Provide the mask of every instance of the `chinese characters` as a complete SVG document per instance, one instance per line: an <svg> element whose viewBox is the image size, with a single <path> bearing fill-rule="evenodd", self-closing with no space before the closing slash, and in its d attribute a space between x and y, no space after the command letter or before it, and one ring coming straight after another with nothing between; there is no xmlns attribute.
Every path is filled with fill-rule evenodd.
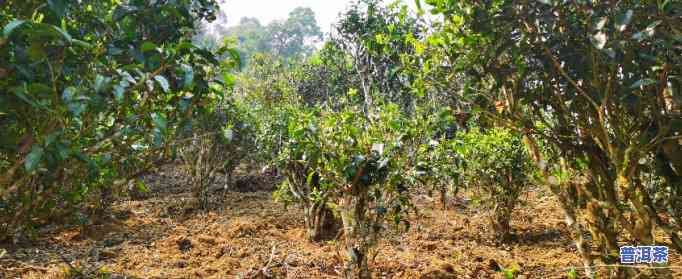
<svg viewBox="0 0 682 279"><path fill-rule="evenodd" d="M664 246L624 246L620 248L620 262L623 264L652 263L668 263L668 247Z"/></svg>

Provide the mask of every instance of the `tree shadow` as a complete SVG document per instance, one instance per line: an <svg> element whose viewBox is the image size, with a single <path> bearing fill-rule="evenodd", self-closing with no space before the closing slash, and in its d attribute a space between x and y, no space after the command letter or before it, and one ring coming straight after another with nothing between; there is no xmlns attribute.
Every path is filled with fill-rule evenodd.
<svg viewBox="0 0 682 279"><path fill-rule="evenodd" d="M513 229L510 239L506 241L493 238L492 232L479 226L477 228L467 229L462 228L458 230L457 234L452 236L453 241L461 239L468 240L472 240L482 245L490 247L497 247L509 245L542 248L553 248L566 247L574 244L566 232L556 228L536 228L520 230L518 229Z"/></svg>
<svg viewBox="0 0 682 279"><path fill-rule="evenodd" d="M0 262L0 278L22 278L22 274L2 274L5 269L14 267L7 265L10 261L24 269L29 265L34 266L38 272L47 272L47 268L56 264L68 267L68 262L79 262L79 268L70 278L101 278L92 275L94 271L85 267L114 263L120 258L121 252L129 249L129 245L147 247L158 241L171 237L174 233L174 224L181 223L202 214L213 212L221 212L243 204L256 205L260 204L249 200L261 200L265 196L270 196L276 178L266 177L262 178L252 175L241 176L236 181L234 187L225 192L221 187L211 192L208 206L202 208L198 202L194 202L190 188L185 185L173 174L167 173L150 176L147 183L150 191L143 196L121 199L102 213L90 216L88 224L82 225L70 221L56 222L41 228L36 239L27 239L18 243L0 243L0 253L7 252ZM111 273L107 278L135 278L125 274ZM178 243L178 249L182 250L182 243Z"/></svg>
<svg viewBox="0 0 682 279"><path fill-rule="evenodd" d="M515 232L512 236L511 242L518 245L522 246L545 247L564 247L572 244L571 240L566 233L561 230L557 228L545 228L541 230L534 229Z"/></svg>

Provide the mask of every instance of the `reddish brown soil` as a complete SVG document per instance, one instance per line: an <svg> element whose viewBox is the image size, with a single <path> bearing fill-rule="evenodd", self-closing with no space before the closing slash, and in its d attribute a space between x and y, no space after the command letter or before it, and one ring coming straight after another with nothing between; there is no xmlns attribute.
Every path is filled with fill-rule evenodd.
<svg viewBox="0 0 682 279"><path fill-rule="evenodd" d="M16 247L4 247L5 255L0 257L0 278L64 278L69 271L79 270L87 277L97 274L110 273L110 278L216 278L339 278L342 266L343 253L337 241L310 243L305 240L301 210L273 202L270 191L247 192L251 189L270 189L275 182L266 180L250 184L247 178L237 192L215 192L209 210L198 210L182 183L168 182L162 178L152 182L154 194L142 200L118 202L113 208L112 216L92 225L51 231L36 241ZM524 195L524 202L514 214L515 241L508 245L496 245L491 239L484 213L460 197L449 210L443 211L427 196L419 196L414 200L422 211L410 217L412 227L404 233L393 227L387 231L375 258L370 264L376 278L505 278L499 269L519 269L516 278L566 278L570 267L581 265L562 222L562 217L554 199L538 189ZM680 255L672 253L670 266L682 266ZM682 270L677 270L673 277L682 278Z"/></svg>

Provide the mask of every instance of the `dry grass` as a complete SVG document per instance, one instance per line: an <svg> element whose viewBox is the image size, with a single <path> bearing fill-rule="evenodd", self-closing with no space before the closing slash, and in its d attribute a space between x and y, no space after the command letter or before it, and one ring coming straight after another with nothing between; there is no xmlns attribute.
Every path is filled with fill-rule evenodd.
<svg viewBox="0 0 682 279"><path fill-rule="evenodd" d="M69 270L81 270L83 274L111 273L110 278L221 278L249 277L256 278L338 278L342 267L342 253L335 240L317 244L306 242L301 210L285 207L272 201L269 191L215 193L208 211L197 210L189 195L177 181L168 182L157 178L155 194L144 200L119 202L114 206L112 217L84 228L53 230L31 246L5 248L8 252L0 261L0 278L65 278ZM524 196L525 205L515 211L512 224L515 229L515 241L508 245L497 245L489 238L490 232L484 214L460 197L444 212L429 197L419 196L414 200L422 211L410 217L411 228L406 233L399 233L400 228L389 228L371 267L378 278L503 278L500 268L518 268L518 278L566 278L568 267L581 265L563 224L561 214L553 198L539 189ZM671 265L682 265L680 255L671 254Z"/></svg>

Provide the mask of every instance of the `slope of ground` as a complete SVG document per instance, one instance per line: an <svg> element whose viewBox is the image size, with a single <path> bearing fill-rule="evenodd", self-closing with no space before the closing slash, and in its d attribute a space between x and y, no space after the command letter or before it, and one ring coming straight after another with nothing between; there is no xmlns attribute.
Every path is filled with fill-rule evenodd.
<svg viewBox="0 0 682 279"><path fill-rule="evenodd" d="M5 255L0 257L0 278L63 278L65 273L78 274L108 273L113 278L338 278L342 268L342 250L335 240L317 244L305 241L301 210L292 207L286 208L272 200L270 191L276 181L254 177L241 178L233 191L214 193L209 210L197 210L186 188L178 177L163 173L147 179L154 193L144 199L121 201L113 207L112 216L95 224L52 232L29 245L4 248ZM422 211L410 218L411 228L402 234L395 228L388 230L375 258L369 262L377 278L504 278L504 270L517 269L516 278L566 278L570 267L580 267L579 258L563 226L562 217L554 199L539 189L523 195L524 205L515 211L513 223L516 239L513 244L498 246L490 239L485 215L463 199L457 199L447 211L440 210L434 201L424 195L415 198ZM680 265L680 255L674 254L670 256L672 266Z"/></svg>

